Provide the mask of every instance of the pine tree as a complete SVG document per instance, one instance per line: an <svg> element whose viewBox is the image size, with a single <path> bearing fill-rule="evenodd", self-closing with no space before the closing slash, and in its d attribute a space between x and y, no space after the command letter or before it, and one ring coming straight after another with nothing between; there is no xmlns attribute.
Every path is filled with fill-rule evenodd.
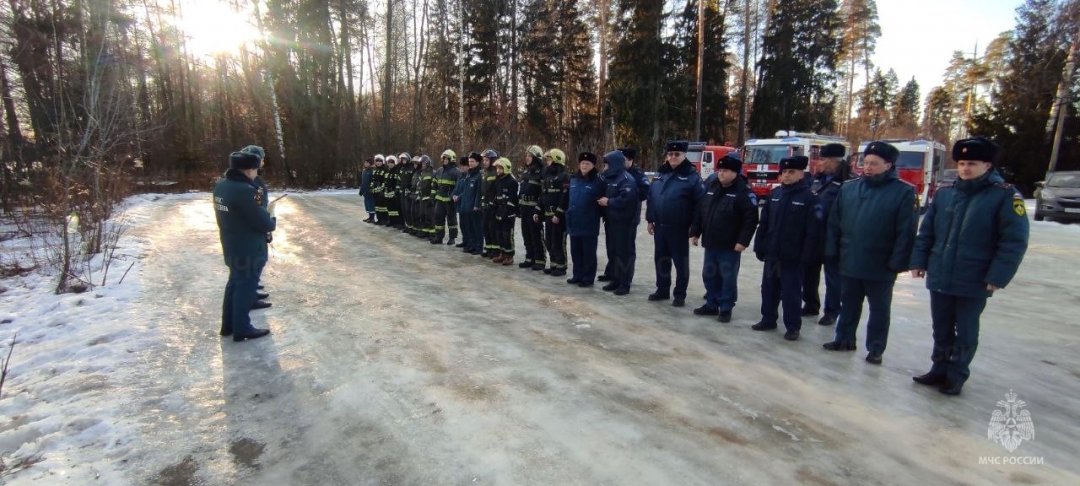
<svg viewBox="0 0 1080 486"><path fill-rule="evenodd" d="M840 116L841 132L847 133L850 127L851 111L854 105L854 84L859 66L864 69L864 79L869 82L872 65L870 58L876 50L876 43L881 34L875 0L842 0L840 8L840 15L842 23L842 38L838 62L845 88L842 99Z"/></svg>
<svg viewBox="0 0 1080 486"><path fill-rule="evenodd" d="M835 0L793 0L774 3L763 43L763 56L759 64L760 76L749 125L751 133L760 136L768 136L778 129L825 131L833 126L835 100L836 62L839 45L838 35L839 23Z"/></svg>
<svg viewBox="0 0 1080 486"><path fill-rule="evenodd" d="M609 67L608 91L615 127L615 141L619 144L628 144L640 147L643 159L660 148L662 138L661 101L664 72L661 64L663 49L660 33L664 18L662 2L643 0L623 0L619 6L618 15L612 22L621 27L621 34L614 48Z"/></svg>
<svg viewBox="0 0 1080 486"><path fill-rule="evenodd" d="M704 5L705 39L702 72L702 94L701 139L721 144L724 140L727 121L728 85L727 80L730 63L726 47L726 15L733 1L706 1ZM694 127L695 119L698 40L698 0L689 0L679 18L674 43L677 68L670 72L671 93L678 93L668 104L677 111L671 113L671 131L688 138Z"/></svg>
<svg viewBox="0 0 1080 486"><path fill-rule="evenodd" d="M919 86L913 77L901 88L892 105L890 135L899 138L914 138L918 130L918 118L920 98Z"/></svg>
<svg viewBox="0 0 1080 486"><path fill-rule="evenodd" d="M934 88L928 95L923 121L923 131L929 139L946 144L950 142L950 133L952 124L953 104L953 95L945 88L940 86Z"/></svg>

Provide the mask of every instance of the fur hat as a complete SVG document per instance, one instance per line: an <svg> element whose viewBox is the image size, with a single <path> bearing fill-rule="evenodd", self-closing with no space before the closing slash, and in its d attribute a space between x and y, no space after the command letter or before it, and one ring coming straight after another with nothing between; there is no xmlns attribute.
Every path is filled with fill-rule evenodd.
<svg viewBox="0 0 1080 486"><path fill-rule="evenodd" d="M723 157L718 162L718 168L731 170L737 173L741 172L742 166L742 160L737 151L733 151Z"/></svg>
<svg viewBox="0 0 1080 486"><path fill-rule="evenodd" d="M688 141L669 141L666 146L666 152L683 152L685 153L688 149Z"/></svg>
<svg viewBox="0 0 1080 486"><path fill-rule="evenodd" d="M261 162L257 155L238 151L236 152L232 152L229 157L229 167L235 169L239 170L258 169Z"/></svg>
<svg viewBox="0 0 1080 486"><path fill-rule="evenodd" d="M632 147L624 147L617 150L621 151L626 158L631 160L635 160L637 155L637 150Z"/></svg>
<svg viewBox="0 0 1080 486"><path fill-rule="evenodd" d="M781 159L779 163L780 169L781 171L789 169L806 170L810 160L805 156L798 155Z"/></svg>
<svg viewBox="0 0 1080 486"><path fill-rule="evenodd" d="M265 151L262 147L255 145L248 145L241 149L240 152L256 155L261 161L265 158Z"/></svg>
<svg viewBox="0 0 1080 486"><path fill-rule="evenodd" d="M967 160L981 161L990 163L994 163L996 159L999 147L992 141L987 138L980 136L960 140L955 143L952 150L952 157L954 161Z"/></svg>
<svg viewBox="0 0 1080 486"><path fill-rule="evenodd" d="M483 157L480 153L476 152L470 152L470 153L467 158L470 159L476 160L478 162L482 162Z"/></svg>
<svg viewBox="0 0 1080 486"><path fill-rule="evenodd" d="M597 155L591 152L583 152L579 154L578 161L586 161L590 162L595 165L598 161Z"/></svg>
<svg viewBox="0 0 1080 486"><path fill-rule="evenodd" d="M864 155L875 155L880 157L890 164L895 164L895 163L899 156L899 150L894 146L888 143L879 141L875 141L867 145L866 149L864 151Z"/></svg>
<svg viewBox="0 0 1080 486"><path fill-rule="evenodd" d="M830 143L821 147L819 154L821 158L843 158L846 154L846 149L844 145L837 143Z"/></svg>

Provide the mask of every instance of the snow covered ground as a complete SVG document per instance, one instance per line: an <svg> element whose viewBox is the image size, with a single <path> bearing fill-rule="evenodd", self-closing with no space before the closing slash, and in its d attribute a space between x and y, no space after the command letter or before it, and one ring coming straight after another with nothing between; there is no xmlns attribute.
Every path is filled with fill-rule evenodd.
<svg viewBox="0 0 1080 486"><path fill-rule="evenodd" d="M52 295L53 279L36 273L0 280L0 357L6 356L12 334L19 333L0 405L0 482L11 484L777 484L912 484L967 483L1080 484L1075 452L1080 440L1079 286L1080 226L1033 222L1030 250L1014 283L990 300L972 376L961 397L949 398L909 380L929 366L930 336L928 298L922 282L903 276L897 284L890 341L883 367L864 363L864 353L828 353L819 348L833 333L807 318L800 342L748 329L758 319L760 264L747 254L740 277L741 299L730 325L691 315L701 293L701 249L693 249L689 306L683 309L644 301L653 281L651 239L640 229L636 283L628 297L574 287L541 273L493 265L473 256L360 222L364 216L354 192L292 194L278 205L279 226L264 280L275 307L253 313L255 326L273 329L272 337L238 344L217 335L225 274L208 194L133 197L125 213L131 227L122 241L120 272L136 262L127 278L83 294ZM1011 389L1027 404L1037 435L1011 453L986 437L991 414Z"/></svg>

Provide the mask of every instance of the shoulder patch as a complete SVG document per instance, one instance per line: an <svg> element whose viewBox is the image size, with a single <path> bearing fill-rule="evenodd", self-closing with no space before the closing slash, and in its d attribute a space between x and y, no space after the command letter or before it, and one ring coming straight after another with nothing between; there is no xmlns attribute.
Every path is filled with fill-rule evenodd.
<svg viewBox="0 0 1080 486"><path fill-rule="evenodd" d="M254 199L257 205L261 206L262 205L263 197L264 197L263 190L261 187L256 187L254 191Z"/></svg>
<svg viewBox="0 0 1080 486"><path fill-rule="evenodd" d="M1024 201L1018 197L1013 199L1013 209L1014 213L1018 216L1026 216L1026 210Z"/></svg>

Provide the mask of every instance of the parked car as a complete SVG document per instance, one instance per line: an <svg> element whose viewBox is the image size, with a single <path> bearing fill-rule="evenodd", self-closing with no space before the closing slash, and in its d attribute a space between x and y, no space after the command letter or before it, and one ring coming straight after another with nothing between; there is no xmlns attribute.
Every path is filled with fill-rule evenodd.
<svg viewBox="0 0 1080 486"><path fill-rule="evenodd" d="M942 173L938 180L936 184L936 188L939 189L947 187L952 187L956 182L958 178L958 169L945 169Z"/></svg>
<svg viewBox="0 0 1080 486"><path fill-rule="evenodd" d="M1080 220L1080 171L1056 171L1048 174L1046 180L1037 182L1035 193L1036 205L1034 218L1037 222L1046 219L1063 220Z"/></svg>

